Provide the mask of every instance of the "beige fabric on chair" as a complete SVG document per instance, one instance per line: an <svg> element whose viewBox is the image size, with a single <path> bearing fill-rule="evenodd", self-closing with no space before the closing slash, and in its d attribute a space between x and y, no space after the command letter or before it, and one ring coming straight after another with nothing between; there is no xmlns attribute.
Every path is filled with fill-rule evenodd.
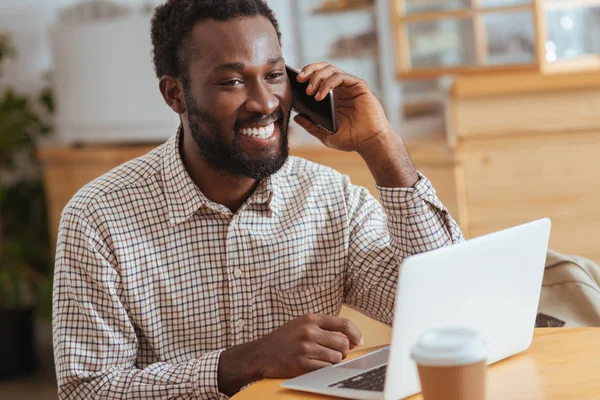
<svg viewBox="0 0 600 400"><path fill-rule="evenodd" d="M550 250L548 252L538 312L545 315L540 318L539 314L537 326L552 326L553 319L563 321L565 327L574 327L591 326L600 327L600 266L585 258L571 255L564 255Z"/></svg>

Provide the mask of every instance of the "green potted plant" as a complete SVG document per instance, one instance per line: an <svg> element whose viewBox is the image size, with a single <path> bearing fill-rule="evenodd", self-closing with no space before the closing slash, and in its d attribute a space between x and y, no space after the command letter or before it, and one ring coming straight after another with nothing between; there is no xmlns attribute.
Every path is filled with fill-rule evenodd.
<svg viewBox="0 0 600 400"><path fill-rule="evenodd" d="M35 343L34 318L38 315L51 318L51 288L52 252L49 241L48 225L40 165L36 155L36 140L51 132L51 126L46 122L47 116L54 110L50 89L46 89L36 98L20 95L10 88L0 88L0 377L25 375L34 371L37 366ZM5 60L16 55L8 34L0 32L0 77Z"/></svg>

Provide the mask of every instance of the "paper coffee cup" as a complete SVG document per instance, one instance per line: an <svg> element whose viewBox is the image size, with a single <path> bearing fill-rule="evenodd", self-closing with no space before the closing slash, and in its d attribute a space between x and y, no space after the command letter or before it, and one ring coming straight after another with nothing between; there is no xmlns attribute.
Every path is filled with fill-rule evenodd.
<svg viewBox="0 0 600 400"><path fill-rule="evenodd" d="M477 331L467 328L458 328L450 327L430 331L423 334L412 350L411 356L417 364L424 400L485 400L485 386L486 362L488 347Z"/></svg>

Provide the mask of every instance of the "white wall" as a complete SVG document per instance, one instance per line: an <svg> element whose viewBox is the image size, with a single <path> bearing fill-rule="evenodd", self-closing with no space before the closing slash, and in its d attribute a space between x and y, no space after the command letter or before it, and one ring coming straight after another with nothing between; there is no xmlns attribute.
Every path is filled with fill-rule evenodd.
<svg viewBox="0 0 600 400"><path fill-rule="evenodd" d="M17 60L7 63L1 83L8 84L24 91L34 91L42 85L42 75L52 67L50 48L47 32L50 25L55 19L60 9L78 2L78 0L0 0L0 29L5 29L11 31L18 54ZM143 0L118 0L123 3L141 3Z"/></svg>
<svg viewBox="0 0 600 400"><path fill-rule="evenodd" d="M20 90L30 90L39 86L42 73L50 67L50 52L47 38L45 34L47 26L52 17L54 9L52 0L0 0L0 29L7 30L12 34L13 41L17 48L18 58L16 62L9 62L5 67L2 82L17 86Z"/></svg>

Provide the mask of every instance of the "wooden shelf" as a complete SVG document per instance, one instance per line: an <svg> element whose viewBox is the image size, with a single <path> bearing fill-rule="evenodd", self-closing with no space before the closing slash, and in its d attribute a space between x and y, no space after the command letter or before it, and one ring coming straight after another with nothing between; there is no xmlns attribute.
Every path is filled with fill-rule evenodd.
<svg viewBox="0 0 600 400"><path fill-rule="evenodd" d="M585 73L550 75L545 75L535 71L526 71L519 73L504 73L481 75L466 76L456 79L452 88L451 93L454 98L473 98L489 96L520 95L531 93L543 93L547 92L592 89L600 88L600 75L596 73Z"/></svg>
<svg viewBox="0 0 600 400"><path fill-rule="evenodd" d="M328 1L323 3L319 8L313 10L312 13L316 15L330 14L351 12L364 11L374 11L374 4L372 1L350 2L350 3L342 1Z"/></svg>
<svg viewBox="0 0 600 400"><path fill-rule="evenodd" d="M444 75L463 75L467 76L482 75L496 73L517 73L527 71L537 71L538 67L537 64L533 63L529 64L493 65L483 66L474 65L470 66L448 67L443 67L416 69L397 70L397 77L399 80L410 79L430 79L437 78Z"/></svg>
<svg viewBox="0 0 600 400"><path fill-rule="evenodd" d="M600 0L572 0L568 1L560 0L553 0L549 1L546 1L544 5L545 10L548 11L560 10L578 8L582 8L598 6L600 5Z"/></svg>
<svg viewBox="0 0 600 400"><path fill-rule="evenodd" d="M527 11L532 11L532 7L529 3L522 5L506 6L498 7L476 8L472 8L452 10L444 10L423 12L407 14L400 17L400 19L407 23L428 22L437 21L447 19L468 19L481 14L485 15L497 13L507 13L505 14Z"/></svg>

